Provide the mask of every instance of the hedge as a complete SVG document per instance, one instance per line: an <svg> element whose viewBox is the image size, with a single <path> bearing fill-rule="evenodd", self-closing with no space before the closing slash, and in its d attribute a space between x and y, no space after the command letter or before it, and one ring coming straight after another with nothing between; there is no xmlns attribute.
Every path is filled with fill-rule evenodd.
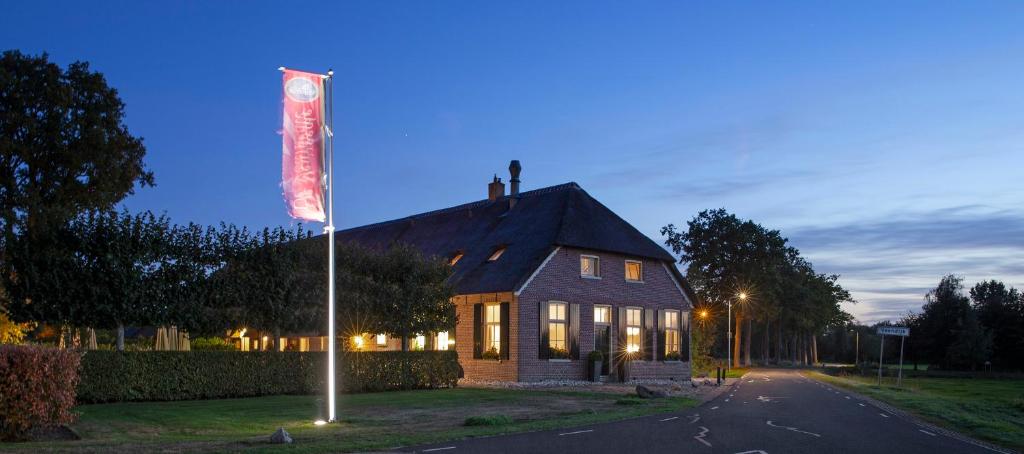
<svg viewBox="0 0 1024 454"><path fill-rule="evenodd" d="M130 401L162 401L246 397L285 394L322 394L325 388L326 354L313 352L240 352L210 351L168 352L163 351L145 352L89 351L82 358L81 380L77 389L78 403L92 403ZM338 353L338 390L347 393L452 387L456 385L460 369L456 352L452 351L390 352L352 352Z"/></svg>
<svg viewBox="0 0 1024 454"><path fill-rule="evenodd" d="M73 422L76 416L71 410L75 403L74 389L79 377L78 373L80 356L79 352L34 346L0 345L0 441L25 440L31 429L49 427Z"/></svg>

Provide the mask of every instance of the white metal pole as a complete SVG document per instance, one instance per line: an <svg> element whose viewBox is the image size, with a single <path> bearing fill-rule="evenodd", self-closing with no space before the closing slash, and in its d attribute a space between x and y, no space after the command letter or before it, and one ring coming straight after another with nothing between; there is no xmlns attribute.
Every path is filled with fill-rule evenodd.
<svg viewBox="0 0 1024 454"><path fill-rule="evenodd" d="M902 373L903 359L904 343L905 337L901 336L900 360L899 363L898 377L897 386L901 388L902 382Z"/></svg>
<svg viewBox="0 0 1024 454"><path fill-rule="evenodd" d="M727 361L728 361L726 369L731 369L732 366L731 357L731 301L728 301L727 304L728 308L727 329Z"/></svg>
<svg viewBox="0 0 1024 454"><path fill-rule="evenodd" d="M328 123L327 128L328 150L326 175L327 179L327 224L324 229L328 237L328 335L329 339L328 348L328 392L329 396L328 411L328 422L336 422L336 363L335 302L335 246L333 208L333 70L329 70L326 81L327 89L326 98Z"/></svg>
<svg viewBox="0 0 1024 454"><path fill-rule="evenodd" d="M885 334L881 335L880 348L879 366L878 371L878 386L881 386L882 372L882 368L884 353L884 340Z"/></svg>

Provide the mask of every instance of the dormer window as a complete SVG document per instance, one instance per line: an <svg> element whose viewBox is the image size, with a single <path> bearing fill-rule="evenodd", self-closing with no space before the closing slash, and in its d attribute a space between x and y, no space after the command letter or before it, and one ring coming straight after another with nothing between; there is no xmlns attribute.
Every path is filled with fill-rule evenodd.
<svg viewBox="0 0 1024 454"><path fill-rule="evenodd" d="M493 262L499 259L505 251L506 247L498 247L500 248L496 249L488 259L488 262Z"/></svg>
<svg viewBox="0 0 1024 454"><path fill-rule="evenodd" d="M580 255L580 276L586 278L600 278L600 262L599 257L591 255Z"/></svg>
<svg viewBox="0 0 1024 454"><path fill-rule="evenodd" d="M458 261L462 258L464 254L461 252L456 252L449 260L449 266L453 266L458 263Z"/></svg>

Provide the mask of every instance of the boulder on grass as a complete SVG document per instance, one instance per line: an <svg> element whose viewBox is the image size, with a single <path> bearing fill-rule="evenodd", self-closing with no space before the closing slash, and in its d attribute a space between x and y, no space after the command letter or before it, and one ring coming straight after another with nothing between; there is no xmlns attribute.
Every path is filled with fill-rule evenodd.
<svg viewBox="0 0 1024 454"><path fill-rule="evenodd" d="M270 442L277 444L289 444L293 443L293 440L289 433L282 427L279 427L270 437Z"/></svg>
<svg viewBox="0 0 1024 454"><path fill-rule="evenodd" d="M663 398L668 396L664 391L651 389L646 387L647 386L639 385L636 388L637 395L641 398L647 399L656 398Z"/></svg>

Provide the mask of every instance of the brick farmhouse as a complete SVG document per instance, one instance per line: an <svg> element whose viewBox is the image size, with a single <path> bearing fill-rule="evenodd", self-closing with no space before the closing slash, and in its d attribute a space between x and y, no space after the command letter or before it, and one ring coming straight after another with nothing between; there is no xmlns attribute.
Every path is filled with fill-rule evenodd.
<svg viewBox="0 0 1024 454"><path fill-rule="evenodd" d="M452 283L456 291L457 324L453 331L417 336L413 348L456 349L466 378L481 380L528 381L589 378L588 357L591 351L600 351L604 357L601 380L652 379L688 380L690 376L690 316L694 295L675 266L675 259L665 250L592 197L574 182L520 193L520 164L514 160L511 165L510 194L497 176L488 186L488 199L337 232L336 240L376 248L399 242L415 246L428 256L445 257L453 266ZM397 349L401 342L380 334L370 339L366 349Z"/></svg>

